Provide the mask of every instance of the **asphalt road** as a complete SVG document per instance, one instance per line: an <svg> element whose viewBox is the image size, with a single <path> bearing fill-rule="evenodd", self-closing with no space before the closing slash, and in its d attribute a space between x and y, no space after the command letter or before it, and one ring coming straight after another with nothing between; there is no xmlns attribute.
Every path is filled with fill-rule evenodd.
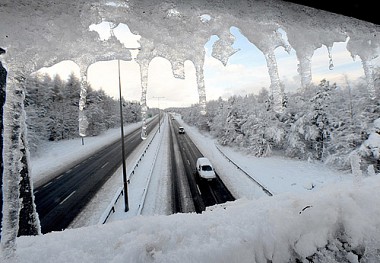
<svg viewBox="0 0 380 263"><path fill-rule="evenodd" d="M87 204L100 188L115 172L119 168L122 163L121 141L119 140L108 146L55 178L49 182L35 189L35 201L41 224L42 233L47 233L53 231L60 231L66 228L79 213L83 207ZM125 136L125 156L127 157L142 141L140 136L141 128ZM158 124L158 118L148 125L148 133L152 131L153 127Z"/></svg>
<svg viewBox="0 0 380 263"><path fill-rule="evenodd" d="M114 143L102 149L95 154L56 177L54 179L35 189L35 201L41 224L41 229L42 233L64 230L80 212L96 193L100 188L115 172L120 166L122 162L121 153L121 141L119 140ZM200 213L206 209L206 207L235 200L218 175L216 179L209 181L201 179L197 174L195 169L196 159L203 156L187 134L179 134L178 131L179 124L175 121L170 119L171 131L172 195L173 213L182 213L195 212ZM138 129L125 136L125 156L127 157L142 141L140 135L141 129ZM158 123L158 118L155 118L148 126L148 134Z"/></svg>
<svg viewBox="0 0 380 263"><path fill-rule="evenodd" d="M171 119L172 131L175 135L175 138L174 142L178 143L178 147L182 158L182 168L176 168L177 171L182 169L185 173L187 180L186 185L189 187L194 206L195 212L200 213L206 209L206 207L235 200L235 199L216 172L216 179L209 181L200 178L196 171L196 162L199 157L203 157L203 155L185 132L185 134L179 134L178 131L179 123ZM172 180L183 180L177 178L181 175L177 173L172 176L177 177ZM178 196L177 190L173 189L174 193L171 195L174 197ZM180 212L187 212L185 211L177 211Z"/></svg>

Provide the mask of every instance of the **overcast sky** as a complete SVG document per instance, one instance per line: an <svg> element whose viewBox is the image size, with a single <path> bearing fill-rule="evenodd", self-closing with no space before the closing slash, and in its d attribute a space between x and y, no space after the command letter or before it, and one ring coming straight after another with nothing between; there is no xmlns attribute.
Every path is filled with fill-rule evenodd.
<svg viewBox="0 0 380 263"><path fill-rule="evenodd" d="M226 67L211 56L212 43L218 39L214 35L205 46L206 52L204 70L207 101L220 98L227 98L235 94L243 95L251 93L258 93L261 88L270 86L270 81L265 59L263 54L241 34L237 28L232 27L231 31L236 37L234 47L241 50L231 56ZM147 101L149 107L160 107L160 108L189 106L198 102L198 97L195 72L192 62L186 60L185 67L185 80L173 78L170 61L162 58L156 58L150 63L149 70ZM324 78L339 85L345 85L345 73L351 81L364 76L364 72L359 57L355 61L346 49L346 42L335 43L332 48L333 70L329 69L329 57L327 48L323 46L315 51L312 60L312 72L313 82L317 84ZM117 61L108 61L94 63L88 69L88 81L94 89L102 89L112 96L118 99L118 78ZM300 78L297 72L297 61L295 51L291 50L290 55L281 47L276 49L276 56L280 78L285 87L285 91L295 91L300 85ZM121 61L121 73L122 95L126 100L140 101L141 95L141 86L139 65L133 61ZM137 47L139 36L133 35L125 24L121 24L113 30L116 37L128 47ZM79 74L79 68L73 63L64 62L49 69L51 73L59 72L65 79L69 73L73 71ZM98 32L101 39L105 40L109 38L110 32L108 22L100 25L93 25L90 29ZM376 59L377 64L380 59Z"/></svg>

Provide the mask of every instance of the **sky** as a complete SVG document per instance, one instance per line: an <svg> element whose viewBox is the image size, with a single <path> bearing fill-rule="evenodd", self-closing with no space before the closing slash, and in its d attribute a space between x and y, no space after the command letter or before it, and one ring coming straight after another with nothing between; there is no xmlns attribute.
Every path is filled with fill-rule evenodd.
<svg viewBox="0 0 380 263"><path fill-rule="evenodd" d="M225 99L233 95L244 95L252 93L257 94L262 87L269 88L270 82L268 71L263 53L253 44L234 26L230 30L236 39L233 47L240 51L231 56L226 66L211 56L212 44L217 40L217 36L212 36L205 46L206 52L204 70L206 93L207 100L215 100L221 97ZM158 57L151 61L149 68L147 103L148 107L159 107L163 109L171 107L186 107L199 102L194 65L189 61L185 61L185 80L173 78L170 62L164 58ZM352 82L365 75L359 57L352 58L346 48L346 42L335 42L331 50L333 69L329 68L330 60L327 48L323 46L315 51L312 60L312 81L317 85L321 79L326 79L339 85L347 86L345 76ZM92 87L96 89L102 89L115 98L119 98L118 83L118 74L117 61L103 61L92 64L88 69L87 78ZM289 54L280 46L275 51L280 79L285 86L285 92L298 90L300 83L300 78L297 72L297 61L295 51L291 50ZM141 101L141 89L140 70L138 64L133 61L121 61L121 75L122 95L125 99L133 101ZM140 36L132 34L127 25L120 23L113 31L116 37L127 47L131 48L139 47L138 41ZM64 80L73 70L79 77L79 68L72 62L64 61L48 69L44 68L40 71L54 73L59 72ZM109 22L104 22L100 24L90 26L89 30L98 32L101 40L105 41L111 36ZM373 60L374 65L380 65L380 57ZM136 56L138 51L133 51L132 56ZM156 97L162 97L159 101Z"/></svg>
<svg viewBox="0 0 380 263"><path fill-rule="evenodd" d="M168 135L168 119L165 117L160 133L150 133L148 139L127 159L128 175L148 143L147 153L136 170L129 186L130 209L128 213L121 212L124 203L116 202L116 211L104 225L100 223L121 186L121 170L117 171L68 229L39 236L19 237L17 241L17 263L66 262L186 262L230 262L266 262L268 258L276 262L287 262L294 252L303 258L316 252L319 246L319 255L331 260L344 245L336 239L337 233L343 233L339 240L346 240L354 248L359 244L364 245L367 262L377 262L380 256L376 250L379 246L380 234L379 222L380 214L380 194L377 190L380 185L379 175L354 179L353 175L334 170L322 164L294 160L278 157L258 158L234 151L233 149L219 146L220 152L216 146L216 141L183 122L177 114L177 119L204 155L208 157L223 180L237 200L224 204L211 207L201 214L194 213L167 215L168 193L164 183L168 173L168 160L164 160L170 142ZM51 160L58 154L63 154L62 165L68 164L75 159L100 147L119 135L117 128L97 137L88 138L83 146L79 140L47 143L38 156L32 156L32 177L34 181L53 168ZM256 190L252 181L223 156L221 152L274 193L272 198ZM348 262L360 262L347 243L340 256ZM144 208L140 212L137 206L144 202ZM131 131L136 124L126 127L126 131ZM142 190L148 185L147 194ZM329 249L323 249L329 241ZM81 148L93 149L84 152Z"/></svg>

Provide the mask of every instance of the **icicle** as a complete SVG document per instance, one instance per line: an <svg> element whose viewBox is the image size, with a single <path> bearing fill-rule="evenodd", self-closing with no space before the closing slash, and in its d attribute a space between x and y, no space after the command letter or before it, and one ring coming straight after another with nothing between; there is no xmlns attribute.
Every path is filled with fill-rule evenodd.
<svg viewBox="0 0 380 263"><path fill-rule="evenodd" d="M142 124L141 137L144 141L147 137L146 126L146 119L147 109L146 98L148 82L148 75L149 61L145 59L146 60L140 61L139 61L140 66L141 82L142 91L141 96L141 104Z"/></svg>
<svg viewBox="0 0 380 263"><path fill-rule="evenodd" d="M258 24L255 30L247 26L243 26L243 30L249 41L256 45L257 48L262 51L266 59L269 74L271 83L270 87L272 92L274 105L273 106L274 111L280 113L284 111L283 102L283 94L280 81L276 59L274 52L276 48L281 46L285 48L286 51L290 52L290 46L288 42L289 41L285 41L282 35L279 31L278 25L272 24Z"/></svg>
<svg viewBox="0 0 380 263"><path fill-rule="evenodd" d="M327 47L329 59L329 70L332 70L334 68L332 56L331 52L331 48L332 47L328 46Z"/></svg>
<svg viewBox="0 0 380 263"><path fill-rule="evenodd" d="M313 52L312 52L308 54L307 53L299 54L297 51L297 57L299 61L299 62L297 70L301 77L301 84L303 91L306 91L307 89L310 85L312 80L311 65L311 61Z"/></svg>
<svg viewBox="0 0 380 263"><path fill-rule="evenodd" d="M141 139L143 140L147 139L147 133L146 128L147 130L146 122L144 119L142 122L141 135Z"/></svg>
<svg viewBox="0 0 380 263"><path fill-rule="evenodd" d="M235 38L232 34L227 31L223 31L223 33L220 37L220 39L216 41L213 45L212 56L222 62L223 65L226 66L229 58L231 56L240 50L241 49L234 49L232 46L235 40Z"/></svg>
<svg viewBox="0 0 380 263"><path fill-rule="evenodd" d="M268 70L269 76L270 74L271 85L270 87L272 92L273 98L273 104L274 111L280 113L284 111L282 103L283 99L283 94L281 88L281 84L278 73L278 69L274 51L269 51L271 52L264 53L266 59Z"/></svg>
<svg viewBox="0 0 380 263"><path fill-rule="evenodd" d="M366 78L367 84L367 88L369 96L372 100L376 99L376 95L374 83L373 72L373 66L370 60L362 59L362 63L364 71Z"/></svg>
<svg viewBox="0 0 380 263"><path fill-rule="evenodd" d="M3 128L3 193L3 208L2 229L0 247L0 256L7 260L12 258L15 254L17 245L16 240L18 231L19 213L20 207L19 192L20 170L22 169L21 160L21 153L20 149L21 143L21 111L23 90L18 84L15 72L9 71L8 74L6 88L6 100L3 109L3 120L6 124Z"/></svg>
<svg viewBox="0 0 380 263"><path fill-rule="evenodd" d="M206 94L204 80L203 63L195 63L196 74L198 90L199 101L200 107L200 111L201 115L205 115L206 113Z"/></svg>
<svg viewBox="0 0 380 263"><path fill-rule="evenodd" d="M79 99L79 134L81 137L85 137L87 133L88 123L88 121L84 111L85 103L86 105L87 87L87 78L86 74L80 74L82 75L81 80L80 101Z"/></svg>

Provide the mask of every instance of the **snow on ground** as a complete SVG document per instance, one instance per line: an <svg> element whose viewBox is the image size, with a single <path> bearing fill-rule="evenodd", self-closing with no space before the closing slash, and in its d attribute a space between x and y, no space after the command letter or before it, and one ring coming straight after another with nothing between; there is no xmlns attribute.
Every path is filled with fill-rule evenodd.
<svg viewBox="0 0 380 263"><path fill-rule="evenodd" d="M200 134L197 128L190 126L183 122L179 115L175 118L185 127L188 134L200 149L203 154L214 162L217 170L224 169L226 174L226 181L231 175L231 170L238 174L234 165L226 166L226 159L221 154L218 148L230 159L246 172L253 177L269 190L272 194L287 192L303 192L322 187L323 185L344 180L352 180L352 175L341 171L334 170L318 162L314 163L277 156L260 158L238 152L229 147L225 147L218 145L216 141L207 134ZM244 185L238 184L235 191L239 192ZM237 183L235 179L231 184Z"/></svg>
<svg viewBox="0 0 380 263"><path fill-rule="evenodd" d="M267 262L267 259L277 262L287 262L297 256L302 259L315 253L329 262L339 262L337 258L351 262L358 262L358 250L367 262L379 262L380 256L377 249L380 244L380 194L377 190L380 186L379 175L363 178L354 181L350 175L331 170L321 164L290 160L277 157L259 158L244 155L225 147L220 148L223 152L241 166L248 174L253 175L275 195L269 198L262 191L254 190L254 183L223 156L215 146L213 139L200 134L195 128L188 126L177 118L203 153L211 160L222 178L239 200L211 208L201 214L194 213L166 215L169 204L165 203L168 191L168 162L165 158L168 151L167 118L163 122L160 133L156 133L150 144L153 134L143 143L150 145L129 183L130 211L126 213L122 212L123 203L118 202L116 211L105 225L97 224L106 207L121 185L121 176L120 171L105 185L92 202L79 217L71 229L35 237L18 237L17 262L198 262ZM136 215L136 204L143 199L144 186L149 185L141 215ZM144 148L142 145L126 162L132 164L136 162ZM34 168L43 162L32 159ZM153 158L158 158L153 170L151 165ZM44 153L50 157L52 149L48 148ZM61 152L69 149L60 148ZM40 160L45 157L40 153ZM41 172L44 167L37 167ZM103 209L96 209L97 204ZM45 169L52 169L46 165ZM309 188L312 183L315 187Z"/></svg>

